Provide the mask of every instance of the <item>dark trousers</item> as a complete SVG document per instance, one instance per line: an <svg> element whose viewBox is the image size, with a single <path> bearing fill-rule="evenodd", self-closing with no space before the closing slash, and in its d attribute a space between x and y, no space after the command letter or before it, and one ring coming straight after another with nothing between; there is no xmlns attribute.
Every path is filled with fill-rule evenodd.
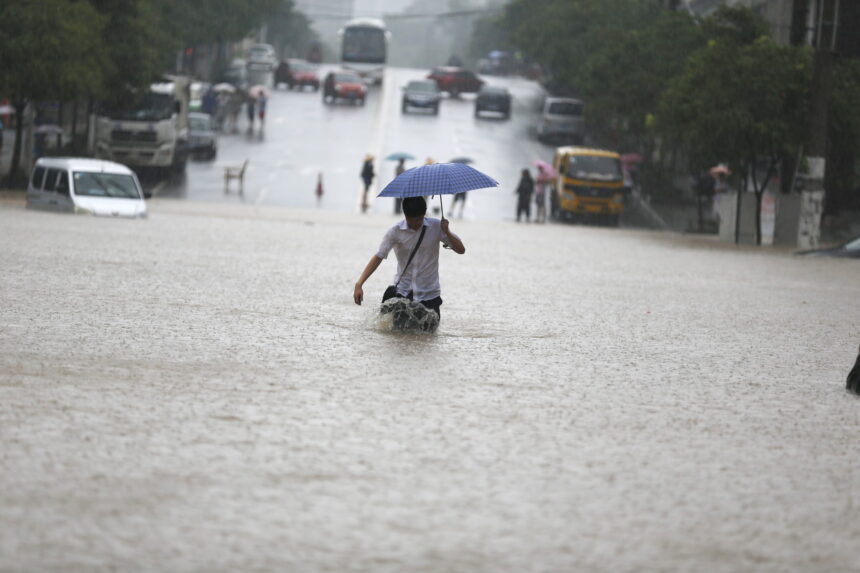
<svg viewBox="0 0 860 573"><path fill-rule="evenodd" d="M417 302L427 308L435 311L439 317L441 322L441 312L440 308L443 301L440 296L435 298ZM386 290L386 292L383 296L383 302L391 298L405 298L409 300L413 300L413 292L411 291L405 296L401 295L395 291L394 291L392 295L393 287L387 287L392 290Z"/></svg>
<svg viewBox="0 0 860 573"><path fill-rule="evenodd" d="M527 199L524 203L521 199L518 203L516 219L518 223L522 214L524 214L526 222L528 222L530 215L530 203Z"/></svg>

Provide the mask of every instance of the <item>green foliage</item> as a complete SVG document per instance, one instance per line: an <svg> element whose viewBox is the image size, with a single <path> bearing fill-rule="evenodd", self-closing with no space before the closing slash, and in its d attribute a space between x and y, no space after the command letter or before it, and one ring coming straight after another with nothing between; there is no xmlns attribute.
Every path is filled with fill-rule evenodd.
<svg viewBox="0 0 860 573"><path fill-rule="evenodd" d="M744 45L715 41L692 56L684 74L673 81L662 102L658 117L658 129L684 145L696 163L702 166L722 161L734 166L737 172L745 173L760 160L775 160L786 154L794 154L806 131L806 115L812 67L811 53L807 50L778 44L767 38L761 38L752 44Z"/></svg>
<svg viewBox="0 0 860 573"><path fill-rule="evenodd" d="M43 0L36 2L25 0L6 0L0 7L0 93L11 96L16 101L47 99L63 95L70 97L100 89L103 82L103 70L107 63L101 48L100 36L105 24L104 18L87 2L70 2L66 0Z"/></svg>
<svg viewBox="0 0 860 573"><path fill-rule="evenodd" d="M318 40L318 36L311 26L310 20L301 12L295 11L293 0L283 0L280 7L273 16L268 19L268 36L269 40L283 57L305 57L311 42Z"/></svg>

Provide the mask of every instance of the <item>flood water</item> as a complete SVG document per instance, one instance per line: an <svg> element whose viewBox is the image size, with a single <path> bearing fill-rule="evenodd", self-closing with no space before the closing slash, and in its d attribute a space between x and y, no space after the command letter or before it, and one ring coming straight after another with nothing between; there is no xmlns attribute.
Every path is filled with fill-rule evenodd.
<svg viewBox="0 0 860 573"><path fill-rule="evenodd" d="M859 568L860 492L856 438L860 430L860 401L843 389L860 340L860 266L854 261L794 257L787 251L724 246L704 238L580 226L451 221L468 252L441 252L442 322L435 334L397 334L374 324L379 300L395 269L389 259L365 285L365 305L352 303L353 285L393 217L152 200L147 221L102 220L0 208L0 533L0 570L343 571L845 571Z"/></svg>

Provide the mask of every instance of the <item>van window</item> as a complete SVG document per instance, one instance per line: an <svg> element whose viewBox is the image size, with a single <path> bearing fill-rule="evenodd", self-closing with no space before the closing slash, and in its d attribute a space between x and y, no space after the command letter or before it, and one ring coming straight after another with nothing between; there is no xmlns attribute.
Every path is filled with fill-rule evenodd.
<svg viewBox="0 0 860 573"><path fill-rule="evenodd" d="M67 172L64 170L60 172L56 182L55 191L61 194L65 195L69 195L69 188L68 177Z"/></svg>
<svg viewBox="0 0 860 573"><path fill-rule="evenodd" d="M559 115L577 117L582 116L583 110L583 103L567 102L553 102L548 105L547 113L554 115Z"/></svg>
<svg viewBox="0 0 860 573"><path fill-rule="evenodd" d="M31 179L31 186L35 189L41 189L46 169L42 167L36 167L33 172Z"/></svg>
<svg viewBox="0 0 860 573"><path fill-rule="evenodd" d="M140 199L140 194L134 179L131 175L96 172L75 172L73 174L75 196L85 196Z"/></svg>
<svg viewBox="0 0 860 573"><path fill-rule="evenodd" d="M57 169L48 169L43 188L46 191L54 191L59 176L61 171Z"/></svg>

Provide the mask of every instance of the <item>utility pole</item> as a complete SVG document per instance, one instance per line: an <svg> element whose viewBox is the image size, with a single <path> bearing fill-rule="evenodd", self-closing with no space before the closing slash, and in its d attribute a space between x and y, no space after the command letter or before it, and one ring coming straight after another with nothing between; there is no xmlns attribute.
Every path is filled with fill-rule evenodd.
<svg viewBox="0 0 860 573"><path fill-rule="evenodd" d="M809 145L806 151L806 172L803 178L804 183L801 196L798 231L798 246L802 248L816 248L820 242L821 218L824 207L826 160L829 107L833 86L835 56L840 14L840 0L808 0L807 19L807 35L815 51L809 127Z"/></svg>

